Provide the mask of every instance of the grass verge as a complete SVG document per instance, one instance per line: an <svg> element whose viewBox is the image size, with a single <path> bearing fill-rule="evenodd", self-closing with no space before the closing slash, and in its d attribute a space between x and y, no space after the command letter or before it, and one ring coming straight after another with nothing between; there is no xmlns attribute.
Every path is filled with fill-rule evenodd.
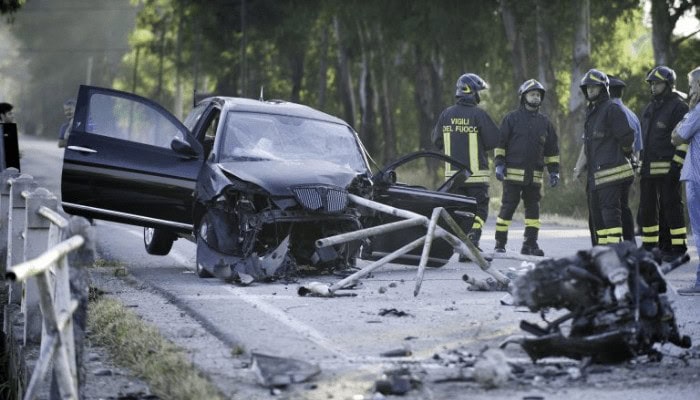
<svg viewBox="0 0 700 400"><path fill-rule="evenodd" d="M133 372L146 381L154 394L164 399L219 399L223 398L214 386L195 369L191 362L187 360L182 350L162 337L156 328L146 323L116 300L100 297L89 304L88 326L91 332L90 341L106 348L117 363Z"/></svg>

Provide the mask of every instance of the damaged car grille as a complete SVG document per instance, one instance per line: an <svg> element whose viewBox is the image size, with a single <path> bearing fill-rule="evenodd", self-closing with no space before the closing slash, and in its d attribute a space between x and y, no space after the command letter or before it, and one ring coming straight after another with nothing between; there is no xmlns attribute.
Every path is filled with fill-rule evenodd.
<svg viewBox="0 0 700 400"><path fill-rule="evenodd" d="M347 191L339 187L331 186L326 186L314 185L312 186L297 186L292 188L295 198L304 209L314 211L320 211L330 213L335 213L342 212L347 207L348 201L348 195Z"/></svg>

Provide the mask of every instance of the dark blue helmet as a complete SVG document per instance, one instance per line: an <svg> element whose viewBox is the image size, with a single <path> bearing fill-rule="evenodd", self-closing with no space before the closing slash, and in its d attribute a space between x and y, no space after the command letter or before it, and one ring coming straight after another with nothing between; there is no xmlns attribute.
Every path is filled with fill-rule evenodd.
<svg viewBox="0 0 700 400"><path fill-rule="evenodd" d="M608 76L603 72L596 69L590 69L584 76L581 80L580 85L581 88L585 88L585 86L590 85L599 85L603 86L607 89L609 87L610 83Z"/></svg>
<svg viewBox="0 0 700 400"><path fill-rule="evenodd" d="M522 100L523 96L528 92L535 90L539 91L542 99L544 99L545 93L545 88L541 83L534 79L530 79L521 84L518 90L518 97Z"/></svg>
<svg viewBox="0 0 700 400"><path fill-rule="evenodd" d="M478 101L478 92L482 90L488 89L488 84L481 78L477 75L473 73L466 73L459 77L456 83L456 91L455 96L459 98L463 97L474 96Z"/></svg>
<svg viewBox="0 0 700 400"><path fill-rule="evenodd" d="M647 74L646 81L650 83L655 82L666 82L672 88L675 84L676 78L676 74L674 70L668 67L664 66L658 66L654 68Z"/></svg>

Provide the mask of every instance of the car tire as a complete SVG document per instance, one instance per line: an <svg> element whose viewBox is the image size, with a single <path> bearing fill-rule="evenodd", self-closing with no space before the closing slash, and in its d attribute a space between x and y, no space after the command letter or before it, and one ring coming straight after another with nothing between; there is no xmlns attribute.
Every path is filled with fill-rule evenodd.
<svg viewBox="0 0 700 400"><path fill-rule="evenodd" d="M145 248L148 254L165 256L169 253L176 238L174 234L160 229L154 228L144 227L144 231L143 235Z"/></svg>
<svg viewBox="0 0 700 400"><path fill-rule="evenodd" d="M197 235L196 244L197 247L195 265L196 269L196 273L199 278L211 278L215 276L208 270L203 267L199 261L200 258L199 253L202 246L206 246L201 236ZM200 227L200 229L206 229L206 227Z"/></svg>

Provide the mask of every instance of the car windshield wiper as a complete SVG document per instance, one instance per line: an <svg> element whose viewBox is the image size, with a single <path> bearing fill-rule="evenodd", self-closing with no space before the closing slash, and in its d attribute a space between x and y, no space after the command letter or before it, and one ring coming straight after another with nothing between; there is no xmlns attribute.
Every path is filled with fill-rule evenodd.
<svg viewBox="0 0 700 400"><path fill-rule="evenodd" d="M226 158L226 161L268 161L271 159L269 158L254 156L232 156Z"/></svg>

